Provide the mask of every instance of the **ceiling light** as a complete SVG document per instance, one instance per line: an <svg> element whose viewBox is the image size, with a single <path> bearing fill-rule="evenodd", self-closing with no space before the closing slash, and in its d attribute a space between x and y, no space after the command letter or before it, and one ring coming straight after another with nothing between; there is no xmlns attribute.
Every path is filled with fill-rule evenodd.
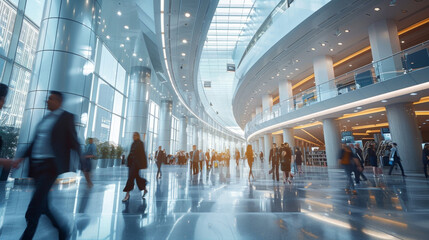
<svg viewBox="0 0 429 240"><path fill-rule="evenodd" d="M321 46L323 46L323 47L327 45L324 43L322 43Z"/></svg>
<svg viewBox="0 0 429 240"><path fill-rule="evenodd" d="M352 64L349 64L349 67L352 67Z"/></svg>
<svg viewBox="0 0 429 240"><path fill-rule="evenodd" d="M130 28L128 27L130 26L126 25L123 27L128 30Z"/></svg>
<svg viewBox="0 0 429 240"><path fill-rule="evenodd" d="M313 51L317 50L315 48L311 48L312 52Z"/></svg>
<svg viewBox="0 0 429 240"><path fill-rule="evenodd" d="M414 96L419 95L416 93L412 93L409 95Z"/></svg>
<svg viewBox="0 0 429 240"><path fill-rule="evenodd" d="M295 68L296 71L299 71L299 68Z"/></svg>
<svg viewBox="0 0 429 240"><path fill-rule="evenodd" d="M330 50L331 52L335 50L331 48Z"/></svg>
<svg viewBox="0 0 429 240"><path fill-rule="evenodd" d="M120 16L122 15L121 11L117 11L117 15Z"/></svg>
<svg viewBox="0 0 429 240"><path fill-rule="evenodd" d="M135 53L131 54L135 57L138 55Z"/></svg>
<svg viewBox="0 0 429 240"><path fill-rule="evenodd" d="M358 106L360 107L356 107L356 109L362 109L362 107Z"/></svg>
<svg viewBox="0 0 429 240"><path fill-rule="evenodd" d="M128 37L125 38L127 39L125 40L130 41L130 38Z"/></svg>
<svg viewBox="0 0 429 240"><path fill-rule="evenodd" d="M142 62L144 60L141 58L139 58L139 61Z"/></svg>
<svg viewBox="0 0 429 240"><path fill-rule="evenodd" d="M350 31L347 29L345 29L345 33L349 33Z"/></svg>
<svg viewBox="0 0 429 240"><path fill-rule="evenodd" d="M108 35L107 34L106 39L110 39L110 36Z"/></svg>
<svg viewBox="0 0 429 240"><path fill-rule="evenodd" d="M274 77L271 77L271 79L274 79Z"/></svg>
<svg viewBox="0 0 429 240"><path fill-rule="evenodd" d="M181 56L185 57L186 55L186 53L181 53Z"/></svg>
<svg viewBox="0 0 429 240"><path fill-rule="evenodd" d="M383 100L380 102L385 103L387 102L387 100Z"/></svg>
<svg viewBox="0 0 429 240"><path fill-rule="evenodd" d="M184 40L183 38L182 43L187 44L188 42L185 38Z"/></svg>
<svg viewBox="0 0 429 240"><path fill-rule="evenodd" d="M289 74L288 76L287 74L287 78L290 78Z"/></svg>
<svg viewBox="0 0 429 240"><path fill-rule="evenodd" d="M401 42L402 44L406 42L404 41L403 39Z"/></svg>
<svg viewBox="0 0 429 240"><path fill-rule="evenodd" d="M189 18L191 15L189 12L187 12L183 15L185 15L185 17Z"/></svg>
<svg viewBox="0 0 429 240"><path fill-rule="evenodd" d="M339 42L338 45L341 46L344 44L341 42Z"/></svg>
<svg viewBox="0 0 429 240"><path fill-rule="evenodd" d="M185 82L184 86L186 87L187 85Z"/></svg>
<svg viewBox="0 0 429 240"><path fill-rule="evenodd" d="M124 46L124 44L120 44L120 47L123 48Z"/></svg>
<svg viewBox="0 0 429 240"><path fill-rule="evenodd" d="M281 69L284 71L287 69L285 68Z"/></svg>
<svg viewBox="0 0 429 240"><path fill-rule="evenodd" d="M299 62L298 58L297 60L296 58L295 62Z"/></svg>
<svg viewBox="0 0 429 240"><path fill-rule="evenodd" d="M185 77L187 76L182 76L183 79L187 78Z"/></svg>
<svg viewBox="0 0 429 240"><path fill-rule="evenodd" d="M373 11L377 11L377 12L381 10L379 7L377 7L373 9L375 10Z"/></svg>

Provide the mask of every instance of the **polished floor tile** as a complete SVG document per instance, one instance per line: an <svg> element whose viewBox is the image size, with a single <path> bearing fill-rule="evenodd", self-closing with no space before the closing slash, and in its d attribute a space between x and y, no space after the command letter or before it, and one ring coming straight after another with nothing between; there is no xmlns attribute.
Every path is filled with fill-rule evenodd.
<svg viewBox="0 0 429 240"><path fill-rule="evenodd" d="M137 189L133 191L129 202L122 204L123 190L127 177L127 167L119 167L96 169L93 174L95 186L91 189L87 188L84 178L79 178L77 182L67 184L55 185L50 194L51 203L56 211L73 230L72 239L328 239L429 239L429 181L418 175L403 178L399 176L386 176L374 179L368 171L369 181L357 185L358 195L350 195L345 193L345 176L342 170L330 170L320 167L306 167L304 174L295 177L291 185L273 181L268 173L268 164L257 161L254 165L255 180L248 182L248 165L243 161L238 168L233 161L229 168L224 166L203 173L197 176L190 176L189 166L162 166L163 179L155 180L156 166L151 164L149 169L142 171L141 175L149 180L147 197L143 199ZM14 185L10 182L0 184L0 239L18 239L25 227L24 215L33 191L32 185ZM55 239L56 233L47 219L43 216L39 224L35 239Z"/></svg>

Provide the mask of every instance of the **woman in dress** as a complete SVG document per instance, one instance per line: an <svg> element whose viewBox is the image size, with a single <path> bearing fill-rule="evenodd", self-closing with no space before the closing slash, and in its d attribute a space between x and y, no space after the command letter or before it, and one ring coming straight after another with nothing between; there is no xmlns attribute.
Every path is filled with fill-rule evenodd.
<svg viewBox="0 0 429 240"><path fill-rule="evenodd" d="M251 145L248 145L246 151L245 155L246 155L248 161L249 169L250 169L249 171L249 175L248 179L250 182L250 177L251 175L254 181L254 176L252 170L253 163L254 159L252 147Z"/></svg>
<svg viewBox="0 0 429 240"><path fill-rule="evenodd" d="M146 188L147 180L139 176L139 170L147 168L147 160L145 151L144 144L140 139L140 135L138 132L134 132L133 137L134 142L132 143L130 152L127 161L127 166L129 167L128 178L125 188L123 190L126 194L125 198L121 201L128 202L130 195L130 191L134 190L134 180L136 180L138 187L140 191L144 191L142 197L143 199L148 192Z"/></svg>
<svg viewBox="0 0 429 240"><path fill-rule="evenodd" d="M295 154L295 161L298 169L298 173L303 173L302 168L302 153L298 147L296 147Z"/></svg>
<svg viewBox="0 0 429 240"><path fill-rule="evenodd" d="M376 151L374 143L371 143L367 151L368 158L370 163L373 168L374 177L378 177L381 172L381 169L379 169L378 164Z"/></svg>
<svg viewBox="0 0 429 240"><path fill-rule="evenodd" d="M282 144L282 145L280 149L281 155L281 169L283 172L283 182L286 183L286 180L290 185L291 181L289 177L292 177L291 172L291 166L292 152L288 144L286 143Z"/></svg>

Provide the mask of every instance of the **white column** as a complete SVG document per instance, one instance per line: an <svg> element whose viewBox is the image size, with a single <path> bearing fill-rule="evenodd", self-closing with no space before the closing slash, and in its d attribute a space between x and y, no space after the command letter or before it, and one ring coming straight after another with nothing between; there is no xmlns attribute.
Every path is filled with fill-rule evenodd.
<svg viewBox="0 0 429 240"><path fill-rule="evenodd" d="M267 162L268 162L270 150L272 146L273 142L272 141L272 134L270 133L264 135L264 159L268 161L264 161Z"/></svg>
<svg viewBox="0 0 429 240"><path fill-rule="evenodd" d="M165 149L166 153L166 154L170 154L171 129L172 115L172 101L170 100L163 100L161 101L160 112L159 129L158 142L158 146L162 146L162 149Z"/></svg>
<svg viewBox="0 0 429 240"><path fill-rule="evenodd" d="M279 100L281 112L281 114L285 114L292 110L293 108L293 99L291 99L293 96L292 85L291 81L287 80L288 79L284 79L279 81Z"/></svg>
<svg viewBox="0 0 429 240"><path fill-rule="evenodd" d="M187 121L188 123L186 116L183 116L181 119L180 137L180 150L185 151L187 151Z"/></svg>
<svg viewBox="0 0 429 240"><path fill-rule="evenodd" d="M255 110L256 114L256 115L262 112L262 107L260 106L258 108L257 106Z"/></svg>
<svg viewBox="0 0 429 240"><path fill-rule="evenodd" d="M398 52L401 51L398 34L397 27L393 20L384 19L376 22L369 26L368 30L372 56L374 62L376 62L387 57L389 57ZM390 58L386 59L379 62L374 65L376 70L376 74L382 80L388 79L397 75L397 71L402 71L402 65L400 56L395 58L396 59Z"/></svg>
<svg viewBox="0 0 429 240"><path fill-rule="evenodd" d="M273 104L273 99L271 95L267 94L262 96L262 106L263 118L265 121L268 120L271 112L271 108Z"/></svg>
<svg viewBox="0 0 429 240"><path fill-rule="evenodd" d="M328 99L336 95L337 94L336 87L334 81L329 81L334 79L335 75L334 74L333 62L332 57L328 56L318 56L313 59L313 65L316 85L317 87L318 100L320 101Z"/></svg>
<svg viewBox="0 0 429 240"><path fill-rule="evenodd" d="M398 153L402 160L402 164L405 171L420 171L422 168L421 154L422 150L421 143L422 145L422 138L421 133L416 122L416 119L414 107L412 103L400 103L386 106L386 112L389 124L389 128L392 136L392 140L398 144Z"/></svg>
<svg viewBox="0 0 429 240"><path fill-rule="evenodd" d="M254 153L255 152L258 152L259 146L259 139L255 139L254 143L255 141L255 148L253 148Z"/></svg>
<svg viewBox="0 0 429 240"><path fill-rule="evenodd" d="M289 144L289 145L293 150L295 147L294 130L293 128L286 128L284 129L283 130L283 141Z"/></svg>
<svg viewBox="0 0 429 240"><path fill-rule="evenodd" d="M192 121L193 122L192 127L192 133L193 137L192 135L193 138L192 145L196 145L198 149L198 135L196 119L193 118Z"/></svg>
<svg viewBox="0 0 429 240"><path fill-rule="evenodd" d="M340 132L338 124L335 119L324 119L323 122L324 137L326 150L327 162L328 168L338 168L339 163L338 156L341 149L341 145Z"/></svg>

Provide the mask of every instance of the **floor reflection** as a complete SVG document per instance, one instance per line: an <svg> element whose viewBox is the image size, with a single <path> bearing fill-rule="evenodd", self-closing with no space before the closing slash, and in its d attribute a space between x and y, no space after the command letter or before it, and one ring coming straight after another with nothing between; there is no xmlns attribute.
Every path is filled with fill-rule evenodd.
<svg viewBox="0 0 429 240"><path fill-rule="evenodd" d="M292 185L272 181L265 162L255 161L254 169L255 181L248 181L247 175L249 170L246 162L240 161L239 167L233 164L212 169L204 169L199 175L192 175L189 166L163 166L163 177L159 181L155 177L157 168L152 165L140 174L149 180L148 194L144 200L135 188L128 203L122 203L123 194L122 190L127 178L127 168L123 167L97 169L94 173L94 188L88 189L83 179L79 179L76 183L55 186L50 194L57 207L70 221L73 231L73 239L426 239L429 230L429 183L424 179L416 175L405 179L398 177L371 178L357 186L358 195L349 195L344 191L345 177L341 170L328 170L324 168L310 167L304 168L305 173L295 177ZM0 183L0 239L18 239L25 226L24 214L33 190L30 185L14 185L10 183ZM35 239L47 239L54 234L49 222L42 218Z"/></svg>

